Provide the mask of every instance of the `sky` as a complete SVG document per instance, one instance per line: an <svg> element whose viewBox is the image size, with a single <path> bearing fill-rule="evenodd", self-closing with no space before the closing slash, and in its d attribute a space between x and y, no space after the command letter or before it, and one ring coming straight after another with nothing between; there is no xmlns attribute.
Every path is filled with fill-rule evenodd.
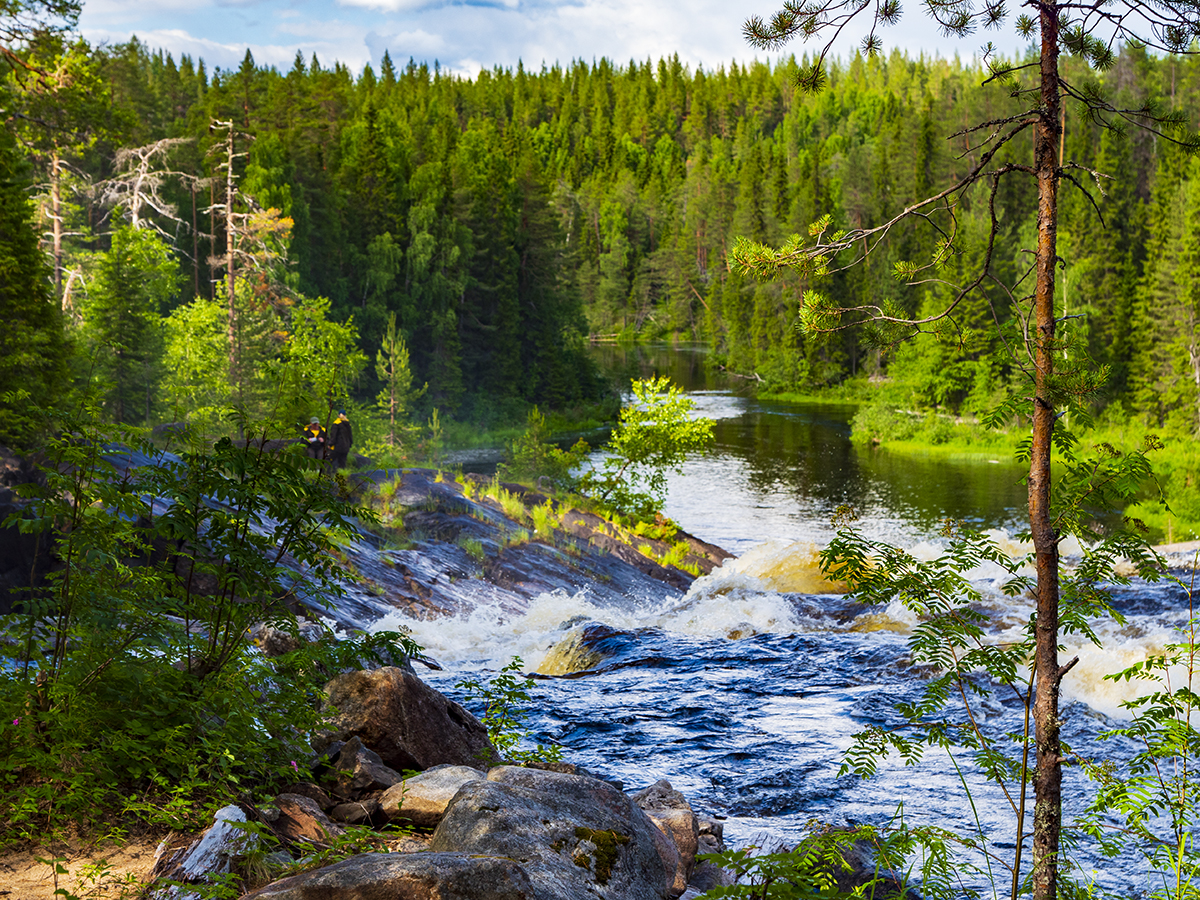
<svg viewBox="0 0 1200 900"><path fill-rule="evenodd" d="M733 60L746 63L757 56L741 36L741 25L748 15L769 16L777 6L768 0L731 4L724 0L397 0L85 0L79 28L92 43L121 43L135 35L151 47L204 59L209 68L236 68L249 48L258 63L289 69L298 50L308 59L315 52L324 67L341 60L357 75L368 62L376 68L386 50L399 67L412 58L472 77L482 68L513 67L521 60L527 69L605 56L617 62L655 60L677 53L685 65L712 70ZM898 25L883 31L886 51L894 47L913 54L974 57L988 39L1011 55L1024 47L1011 28L952 40L940 36L914 0ZM801 55L804 45L794 44L787 49ZM856 42L843 42L847 55Z"/></svg>

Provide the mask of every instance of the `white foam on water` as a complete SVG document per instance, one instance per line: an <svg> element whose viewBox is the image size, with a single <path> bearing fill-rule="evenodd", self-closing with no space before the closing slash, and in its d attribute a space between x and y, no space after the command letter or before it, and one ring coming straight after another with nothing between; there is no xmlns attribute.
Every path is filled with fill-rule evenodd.
<svg viewBox="0 0 1200 900"><path fill-rule="evenodd" d="M821 573L819 563L819 548L810 542L770 539L757 545L740 557L727 560L710 574L695 580L689 592L689 596L699 593L719 593L741 588L784 593L819 593L844 592L844 586L826 579Z"/></svg>
<svg viewBox="0 0 1200 900"><path fill-rule="evenodd" d="M1100 647L1071 635L1063 640L1064 649L1059 654L1060 666L1077 656L1079 660L1062 680L1062 692L1065 697L1079 701L1114 718L1127 719L1131 712L1122 707L1123 703L1162 689L1159 683L1147 679L1111 680L1104 677L1124 670L1149 658L1164 656L1166 645L1180 642L1181 636L1178 630L1146 616L1132 618L1125 626L1105 622L1097 631L1102 643ZM1173 689L1186 683L1186 670L1178 665L1168 672Z"/></svg>

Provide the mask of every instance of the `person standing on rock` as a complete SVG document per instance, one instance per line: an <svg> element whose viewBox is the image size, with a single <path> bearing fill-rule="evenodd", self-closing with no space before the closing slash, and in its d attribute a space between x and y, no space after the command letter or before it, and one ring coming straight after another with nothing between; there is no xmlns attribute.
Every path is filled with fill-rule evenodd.
<svg viewBox="0 0 1200 900"><path fill-rule="evenodd" d="M330 441L332 448L332 461L335 469L346 468L348 453L353 443L352 428L344 410L339 410L337 417L330 429Z"/></svg>
<svg viewBox="0 0 1200 900"><path fill-rule="evenodd" d="M313 459L323 459L326 442L326 433L317 416L312 416L309 424L302 431L303 437L306 442L306 455Z"/></svg>

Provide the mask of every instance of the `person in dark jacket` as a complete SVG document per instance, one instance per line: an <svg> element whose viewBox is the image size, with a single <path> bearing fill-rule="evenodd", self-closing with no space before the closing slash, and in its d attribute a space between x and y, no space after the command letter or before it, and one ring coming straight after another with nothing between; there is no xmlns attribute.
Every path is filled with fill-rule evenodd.
<svg viewBox="0 0 1200 900"><path fill-rule="evenodd" d="M309 458L320 459L324 457L326 445L326 431L321 425L318 417L313 416L307 426L302 429L303 438L306 442L306 454Z"/></svg>
<svg viewBox="0 0 1200 900"><path fill-rule="evenodd" d="M346 468L348 453L353 443L352 428L344 410L339 410L338 415L330 430L331 458L335 469Z"/></svg>

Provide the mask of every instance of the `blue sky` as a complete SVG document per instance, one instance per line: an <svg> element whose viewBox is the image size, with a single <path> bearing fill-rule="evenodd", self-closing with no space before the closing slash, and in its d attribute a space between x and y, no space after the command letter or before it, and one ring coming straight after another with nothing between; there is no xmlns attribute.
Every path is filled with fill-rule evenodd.
<svg viewBox="0 0 1200 900"><path fill-rule="evenodd" d="M258 63L289 68L298 49L307 57L315 52L325 66L339 59L357 73L368 62L376 66L386 49L398 65L413 57L465 75L475 75L481 67L514 66L521 59L528 68L606 56L617 61L655 59L677 53L687 65L713 69L732 60L750 61L755 55L741 37L741 24L749 14L770 15L776 4L754 0L744 5L714 0L467 0L182 0L86 0L79 27L93 43L126 41L134 33L150 46L203 58L210 67L236 67L249 47ZM941 37L913 0L900 24L884 32L885 46L932 55L972 57L989 38L1006 52L1016 53L1023 45L1010 30L951 40Z"/></svg>

